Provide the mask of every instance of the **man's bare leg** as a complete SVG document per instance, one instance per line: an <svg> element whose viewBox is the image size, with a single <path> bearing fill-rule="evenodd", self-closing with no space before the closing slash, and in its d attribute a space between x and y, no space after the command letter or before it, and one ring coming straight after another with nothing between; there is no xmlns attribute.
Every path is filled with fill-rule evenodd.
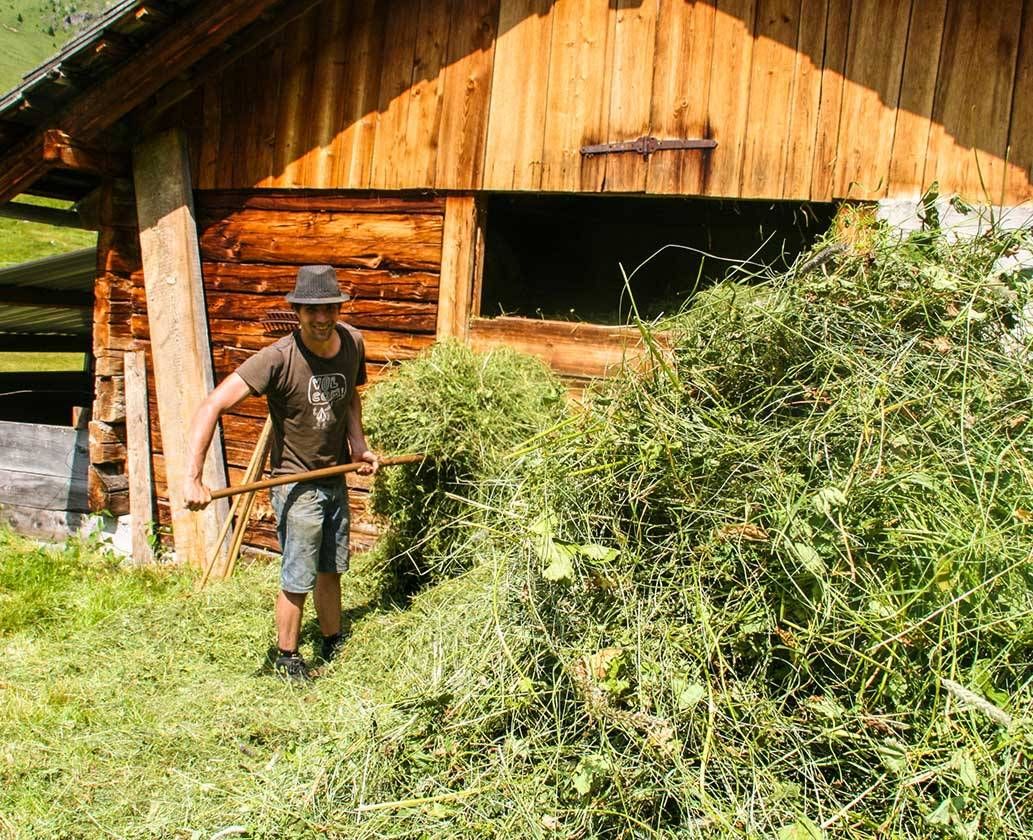
<svg viewBox="0 0 1033 840"><path fill-rule="evenodd" d="M321 632L324 637L336 636L341 630L341 574L334 572L325 573L319 572L317 576L314 594L314 601Z"/></svg>
<svg viewBox="0 0 1033 840"><path fill-rule="evenodd" d="M277 630L278 648L283 651L297 651L299 645L303 611L306 593L292 593L281 590L278 596L275 609L275 615Z"/></svg>

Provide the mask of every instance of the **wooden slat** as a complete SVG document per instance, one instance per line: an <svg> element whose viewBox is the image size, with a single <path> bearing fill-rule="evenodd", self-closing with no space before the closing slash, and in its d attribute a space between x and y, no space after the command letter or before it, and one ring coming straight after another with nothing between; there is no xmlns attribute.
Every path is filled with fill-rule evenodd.
<svg viewBox="0 0 1033 840"><path fill-rule="evenodd" d="M348 27L348 59L340 70L344 77L341 100L336 123L338 132L334 140L334 163L332 177L334 185L365 188L369 185L380 89L380 68L384 46L385 22L387 15L380 0L357 0L351 3Z"/></svg>
<svg viewBox="0 0 1033 840"><path fill-rule="evenodd" d="M437 140L436 168L434 182L437 189L475 189L481 186L495 40L499 13L499 0L475 0L463 4L462 14L454 15L451 25L446 63L443 70L440 127Z"/></svg>
<svg viewBox="0 0 1033 840"><path fill-rule="evenodd" d="M1014 206L1033 200L1033 132L1029 128L1033 123L1033 4L1027 0L1023 17L1011 116L1009 139L1009 160L1006 174L1004 204Z"/></svg>
<svg viewBox="0 0 1033 840"><path fill-rule="evenodd" d="M822 69L825 57L826 36L828 17L828 0L801 0L800 23L794 76L793 97L788 106L790 113L790 128L785 171L781 191L782 198L806 200L810 197L812 173L815 159L822 87Z"/></svg>
<svg viewBox="0 0 1033 840"><path fill-rule="evenodd" d="M704 192L709 195L734 197L738 195L742 178L742 161L747 132L758 130L747 124L752 66L753 35L755 14L755 0L717 0L714 31L713 70L710 80L709 103L709 118L712 138L718 142L718 147L711 153L709 168L705 171Z"/></svg>
<svg viewBox="0 0 1033 840"><path fill-rule="evenodd" d="M652 90L652 133L662 138L703 138L709 133L709 95L713 65L715 5L704 0L659 0L656 49ZM651 193L699 194L703 188L704 168L709 162L712 152L684 151L654 155L649 160L646 190Z"/></svg>
<svg viewBox="0 0 1033 840"><path fill-rule="evenodd" d="M848 44L851 0L829 0L819 108L815 141L814 168L811 178L811 199L817 201L830 201L833 195L843 96L845 84L844 77Z"/></svg>
<svg viewBox="0 0 1033 840"><path fill-rule="evenodd" d="M553 0L501 0L494 62L484 168L484 189L536 189L540 187L547 99Z"/></svg>
<svg viewBox="0 0 1033 840"><path fill-rule="evenodd" d="M888 195L894 198L918 199L926 188L923 174L928 145L937 75L939 71L946 5L946 0L926 0L913 3L891 158Z"/></svg>
<svg viewBox="0 0 1033 840"><path fill-rule="evenodd" d="M928 184L936 179L947 190L960 193L969 200L997 204L1003 199L1009 116L1016 69L1019 34L1014 23L1021 19L1022 0L990 0L977 4L956 0L949 0L927 158L923 181Z"/></svg>
<svg viewBox="0 0 1033 840"><path fill-rule="evenodd" d="M63 478L76 477L85 480L88 463L88 432L69 427L7 421L0 421L0 469Z"/></svg>
<svg viewBox="0 0 1033 840"><path fill-rule="evenodd" d="M889 176L889 167L910 15L911 0L852 0L850 32L833 189L835 197L874 199L886 196Z"/></svg>
<svg viewBox="0 0 1033 840"><path fill-rule="evenodd" d="M656 38L656 0L616 0L610 100L608 117L607 142L622 142L650 134L650 126L654 54ZM614 192L641 192L645 190L647 163L642 156L632 153L605 155L606 166L604 190Z"/></svg>
<svg viewBox="0 0 1033 840"><path fill-rule="evenodd" d="M134 153L134 171L151 340L154 346L153 361L163 439L175 457L170 463L176 549L181 561L201 567L226 513L227 505L210 505L205 511L194 513L183 508L181 492L186 466L188 429L194 412L215 384L211 366L199 259L185 140L181 133L171 132L154 137L137 147ZM205 460L204 480L211 488L225 487L226 476L217 432Z"/></svg>
<svg viewBox="0 0 1033 840"><path fill-rule="evenodd" d="M152 479L146 365L145 355L141 350L126 354L124 365L127 414L126 433L128 455L127 472L129 479L129 498L131 518L131 550L134 563L151 563L154 558L150 540L153 528L153 483Z"/></svg>
<svg viewBox="0 0 1033 840"><path fill-rule="evenodd" d="M87 490L87 480L85 476L57 476L39 473L8 470L0 468L0 505L14 504L20 506L46 510L84 512L89 510Z"/></svg>
<svg viewBox="0 0 1033 840"><path fill-rule="evenodd" d="M250 126L245 139L246 168L242 183L259 186L271 183L279 174L275 168L275 145L279 113L278 104L282 95L283 64L286 47L283 33L277 33L247 58L248 64L256 68L255 94L251 97L254 110L249 121Z"/></svg>
<svg viewBox="0 0 1033 840"><path fill-rule="evenodd" d="M792 142L792 122L795 91L801 6L800 0L758 0L747 123L740 193L742 197L778 198L782 195L788 152Z"/></svg>
<svg viewBox="0 0 1033 840"><path fill-rule="evenodd" d="M275 143L274 170L269 185L282 186L305 186L301 161L309 147L310 131L307 107L311 106L314 96L311 85L316 34L320 23L317 7L302 17L285 30L285 46L283 62L285 72L281 81ZM226 110L229 104L223 101L223 121L227 119ZM225 182L222 186L242 186Z"/></svg>
<svg viewBox="0 0 1033 840"><path fill-rule="evenodd" d="M287 213L247 209L215 222L202 220L201 251L204 259L211 261L237 261L299 264L320 263L352 267L433 270L439 268L442 222L441 217L403 214L313 213Z"/></svg>
<svg viewBox="0 0 1033 840"><path fill-rule="evenodd" d="M563 191L594 190L601 188L605 174L606 160L595 158L584 173L585 179L583 184L581 146L605 141L609 108L613 18L607 4L589 0L557 0L551 11L553 23L549 53L548 87L542 158L541 190Z"/></svg>
<svg viewBox="0 0 1033 840"><path fill-rule="evenodd" d="M370 185L376 188L395 188L401 185L397 174L408 166L406 158L410 151L405 143L409 108L414 103L410 91L413 79L419 21L420 0L403 0L391 5L386 17L386 28L380 70L378 111L373 148Z"/></svg>
<svg viewBox="0 0 1033 840"><path fill-rule="evenodd" d="M428 272L392 272L383 270L339 268L337 274L341 289L353 297L369 300L415 301L434 302L438 297L438 274ZM282 296L293 289L298 267L294 265L276 265L203 262L202 269L207 292L228 293L240 292L257 294L276 295L279 299L279 308L287 308Z"/></svg>
<svg viewBox="0 0 1033 840"><path fill-rule="evenodd" d="M476 318L471 320L469 328L470 345L476 350L485 351L503 346L541 358L559 373L584 377L605 375L621 365L626 356L640 359L642 352L639 348L640 333L634 329L606 327L582 323L549 322L532 319L501 317L492 319Z"/></svg>
<svg viewBox="0 0 1033 840"><path fill-rule="evenodd" d="M466 338L472 300L473 276L478 232L476 200L471 196L451 196L447 199L442 249L442 258L436 331L438 339L453 337L462 339Z"/></svg>
<svg viewBox="0 0 1033 840"><path fill-rule="evenodd" d="M278 189L228 189L198 191L195 195L195 205L200 217L209 218L244 210L300 211L316 212L327 211L363 213L404 213L444 215L444 197L387 195L364 193L346 193L300 189L286 190Z"/></svg>

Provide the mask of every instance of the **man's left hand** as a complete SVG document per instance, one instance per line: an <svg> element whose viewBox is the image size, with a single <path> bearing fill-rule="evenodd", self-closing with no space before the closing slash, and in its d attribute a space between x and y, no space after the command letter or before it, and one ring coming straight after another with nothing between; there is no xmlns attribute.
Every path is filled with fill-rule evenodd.
<svg viewBox="0 0 1033 840"><path fill-rule="evenodd" d="M365 450L356 461L361 462L366 462L361 466L357 469L358 474L368 476L374 475L379 470L379 460L377 455L369 450Z"/></svg>

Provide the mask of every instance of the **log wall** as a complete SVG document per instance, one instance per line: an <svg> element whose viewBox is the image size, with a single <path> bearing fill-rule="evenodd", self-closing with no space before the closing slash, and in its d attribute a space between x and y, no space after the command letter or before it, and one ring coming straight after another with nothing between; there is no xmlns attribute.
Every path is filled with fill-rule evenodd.
<svg viewBox="0 0 1033 840"><path fill-rule="evenodd" d="M434 341L444 205L443 200L399 197L349 196L307 192L199 191L195 199L208 322L216 378L219 382L250 355L285 333L282 328L263 322L273 313L290 309L283 296L293 288L298 266L305 263L325 262L335 266L343 289L353 296L342 308L342 318L364 331L370 380L388 363L411 357ZM240 482L267 413L265 399L247 399L222 421L227 466L231 485ZM133 347L151 352L142 270L138 264L128 273L128 336ZM377 532L366 512L367 478L349 476L353 520L352 541L355 548L369 547ZM277 550L275 524L267 493L262 493L245 540L251 546ZM163 447L158 422L151 422L151 440L159 519L165 525L170 519ZM148 358L148 391L152 418L158 417L151 362Z"/></svg>
<svg viewBox="0 0 1033 840"><path fill-rule="evenodd" d="M618 192L823 200L835 198L915 198L930 181L973 200L1016 205L1033 197L1033 134L1033 0L614 0L482 0L461 4L435 0L326 0L197 90L182 112L192 114L197 185L203 189L260 187ZM646 159L630 154L581 158L582 144L628 140L645 135L680 138L709 137L720 144L713 152L665 151Z"/></svg>

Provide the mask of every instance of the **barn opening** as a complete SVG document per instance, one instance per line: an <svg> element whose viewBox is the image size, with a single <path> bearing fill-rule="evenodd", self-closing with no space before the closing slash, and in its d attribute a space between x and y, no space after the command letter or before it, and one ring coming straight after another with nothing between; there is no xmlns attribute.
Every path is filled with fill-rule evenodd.
<svg viewBox="0 0 1033 840"><path fill-rule="evenodd" d="M695 293L731 274L748 281L766 266L783 270L830 228L837 205L830 203L752 201L646 197L572 196L496 194L485 201L485 247L479 313L482 317L511 316L609 325L626 324L632 311L629 290L641 317L648 320L677 312ZM631 278L627 289L621 267Z"/></svg>

